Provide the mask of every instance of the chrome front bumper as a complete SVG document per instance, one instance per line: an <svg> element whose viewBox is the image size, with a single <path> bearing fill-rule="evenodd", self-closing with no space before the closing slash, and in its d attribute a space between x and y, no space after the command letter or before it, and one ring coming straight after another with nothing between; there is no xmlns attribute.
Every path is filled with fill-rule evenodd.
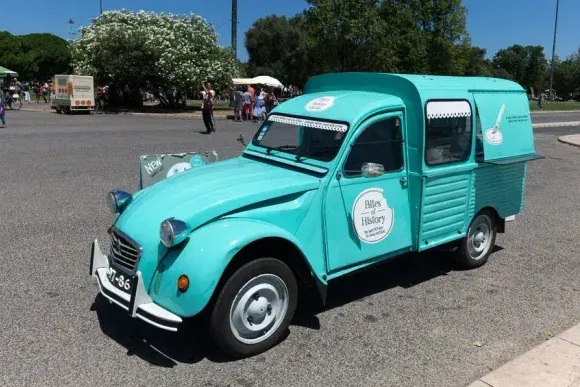
<svg viewBox="0 0 580 387"><path fill-rule="evenodd" d="M137 317L151 325L169 331L177 331L179 325L182 321L182 318L166 310L153 302L149 296L144 286L142 278L141 272L137 271L133 278L133 282L131 294L121 291L110 282L106 274L110 264L108 258L101 250L96 239L92 244L91 250L90 275L96 279L101 293L105 297L111 302L116 304L127 311L131 317Z"/></svg>

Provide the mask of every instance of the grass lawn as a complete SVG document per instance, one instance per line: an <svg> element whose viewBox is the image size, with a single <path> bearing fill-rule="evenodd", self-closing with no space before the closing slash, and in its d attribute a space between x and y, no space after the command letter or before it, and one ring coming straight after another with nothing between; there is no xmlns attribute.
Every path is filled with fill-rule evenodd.
<svg viewBox="0 0 580 387"><path fill-rule="evenodd" d="M233 107L230 107L228 101L216 101L214 104L214 111L232 110L233 113ZM199 109L200 111L202 104L202 100L192 100L188 99L186 102L187 107L194 107Z"/></svg>
<svg viewBox="0 0 580 387"><path fill-rule="evenodd" d="M580 102L548 102L543 104L543 111L557 111L580 110ZM539 110L538 106L537 101L530 101L530 111L537 111Z"/></svg>

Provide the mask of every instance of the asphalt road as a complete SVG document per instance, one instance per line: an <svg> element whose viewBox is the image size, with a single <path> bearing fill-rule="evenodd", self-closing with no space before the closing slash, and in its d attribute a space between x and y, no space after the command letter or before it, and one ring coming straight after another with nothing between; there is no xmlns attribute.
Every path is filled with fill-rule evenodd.
<svg viewBox="0 0 580 387"><path fill-rule="evenodd" d="M557 143L557 128L536 130L537 150L547 158L530 163L525 212L498 239L499 248L484 267L473 271L455 271L449 257L443 253L415 254L331 283L328 308L319 311L306 297L285 341L264 355L229 363L207 343L194 321L178 334L165 333L147 326L99 298L96 286L88 275L90 244L95 237L105 240L110 218L104 196L113 187L134 191L138 183L138 155L149 153L217 149L222 158L236 156L242 149L236 138L242 133L249 140L257 125L218 121L218 134L211 136L201 134L201 120L131 116L62 116L49 113L8 111L8 128L0 130L0 263L0 386L170 385L229 386L463 386L543 341L546 330L558 333L580 321L580 268L576 246L580 235L579 179L580 149ZM480 348L472 344L477 341L485 342Z"/></svg>
<svg viewBox="0 0 580 387"><path fill-rule="evenodd" d="M544 111L545 112L532 113L532 119L533 123L542 123L565 122L575 122L580 121L580 112L563 112L555 113Z"/></svg>

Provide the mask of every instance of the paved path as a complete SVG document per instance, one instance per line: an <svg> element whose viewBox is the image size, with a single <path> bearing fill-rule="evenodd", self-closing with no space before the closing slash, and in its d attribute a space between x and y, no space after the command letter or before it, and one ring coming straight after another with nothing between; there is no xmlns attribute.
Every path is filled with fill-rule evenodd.
<svg viewBox="0 0 580 387"><path fill-rule="evenodd" d="M570 135L566 135L559 137L559 141L566 144L575 146L580 147L580 134L574 134Z"/></svg>
<svg viewBox="0 0 580 387"><path fill-rule="evenodd" d="M105 205L105 192L115 187L134 192L138 184L138 156L147 153L218 149L221 159L239 155L242 149L236 139L240 133L249 140L258 126L221 121L216 136L201 135L201 120L113 115L74 116L7 111L8 129L0 128L0 303L0 386L169 385L206 386L464 386L545 341L544 332L551 329L557 336L580 320L580 268L575 247L580 236L580 209L575 200L580 190L578 149L559 143L555 128L536 130L536 150L547 158L530 163L524 213L497 240L499 247L485 266L475 271L456 271L449 256L441 253L416 254L331 283L328 308L319 311L305 296L287 339L277 347L261 356L229 363L212 348L194 322L177 334L165 333L128 318L125 313L96 297L96 286L86 273L92 238L106 239L106 229L112 219Z"/></svg>
<svg viewBox="0 0 580 387"><path fill-rule="evenodd" d="M579 324L520 356L472 383L467 387L568 387L580 387L580 324Z"/></svg>

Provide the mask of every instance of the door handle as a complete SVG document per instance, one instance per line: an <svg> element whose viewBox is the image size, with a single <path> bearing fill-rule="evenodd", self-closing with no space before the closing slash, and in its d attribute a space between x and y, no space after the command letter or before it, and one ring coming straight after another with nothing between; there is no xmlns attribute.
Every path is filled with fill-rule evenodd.
<svg viewBox="0 0 580 387"><path fill-rule="evenodd" d="M403 188L406 188L407 186L407 179L405 177L401 177L400 179L400 183Z"/></svg>

